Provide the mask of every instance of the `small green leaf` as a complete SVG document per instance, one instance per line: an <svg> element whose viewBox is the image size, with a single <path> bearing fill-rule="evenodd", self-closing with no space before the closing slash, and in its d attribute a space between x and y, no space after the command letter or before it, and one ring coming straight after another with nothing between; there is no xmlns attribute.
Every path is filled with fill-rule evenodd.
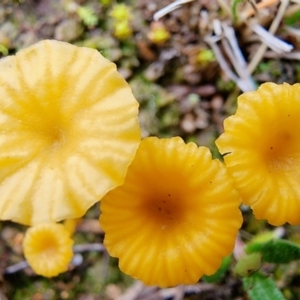
<svg viewBox="0 0 300 300"><path fill-rule="evenodd" d="M219 269L218 269L216 273L210 276L206 276L206 275L202 277L202 279L204 282L211 283L216 283L221 281L225 275L225 274L229 268L231 263L231 256L226 256L228 257L223 258L222 263Z"/></svg>
<svg viewBox="0 0 300 300"><path fill-rule="evenodd" d="M98 20L98 18L92 9L86 6L79 6L77 10L77 13L78 15L81 19L84 24L88 26L94 26L97 24Z"/></svg>
<svg viewBox="0 0 300 300"><path fill-rule="evenodd" d="M7 47L3 46L5 45L0 44L0 54L1 52L4 56L8 55L9 51L8 51Z"/></svg>
<svg viewBox="0 0 300 300"><path fill-rule="evenodd" d="M300 21L300 10L297 10L296 12L288 17L286 17L283 19L285 24L289 26L291 26L296 25L294 24Z"/></svg>
<svg viewBox="0 0 300 300"><path fill-rule="evenodd" d="M239 275L240 276L244 277L249 275L253 272L259 269L261 265L261 253L257 252L249 254L246 254L240 258L234 269L234 273Z"/></svg>
<svg viewBox="0 0 300 300"><path fill-rule="evenodd" d="M268 242L262 243L263 242L252 243L246 246L245 250L248 254L256 252L261 252L262 250L269 241Z"/></svg>
<svg viewBox="0 0 300 300"><path fill-rule="evenodd" d="M262 258L264 262L277 263L288 263L292 261L300 259L300 247L296 244L286 240L275 239L277 240L272 240L265 243L253 243L247 246L246 251L248 253L260 252L262 254Z"/></svg>
<svg viewBox="0 0 300 300"><path fill-rule="evenodd" d="M275 230L269 231L265 231L257 234L253 237L249 243L249 245L253 243L265 243L269 241L274 239L278 239L278 226Z"/></svg>
<svg viewBox="0 0 300 300"><path fill-rule="evenodd" d="M233 0L232 7L232 13L234 21L235 22L237 22L238 18L237 13L237 5L242 2L244 1L242 0Z"/></svg>
<svg viewBox="0 0 300 300"><path fill-rule="evenodd" d="M249 296L251 300L284 300L283 294L281 292L276 285L274 281L271 277L267 277L262 274L258 272L254 272L251 276L243 278L243 285Z"/></svg>

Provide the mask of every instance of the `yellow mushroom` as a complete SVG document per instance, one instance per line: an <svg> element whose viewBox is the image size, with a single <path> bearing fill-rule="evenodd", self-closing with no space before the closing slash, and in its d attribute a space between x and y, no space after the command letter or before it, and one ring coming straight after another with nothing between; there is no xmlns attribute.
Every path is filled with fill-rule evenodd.
<svg viewBox="0 0 300 300"><path fill-rule="evenodd" d="M118 258L120 269L133 277L141 280L146 284L164 287L197 282L202 275L211 275L216 272L223 258L232 252L237 234L242 222L242 217L239 209L240 201L239 195L233 187L232 180L225 167L220 161L212 159L209 149L200 147L193 143L185 144L181 138L161 139L151 137L143 140L132 163L129 167L124 184L108 193L102 200L100 222L105 234L104 244L111 255Z"/></svg>
<svg viewBox="0 0 300 300"><path fill-rule="evenodd" d="M73 256L72 248L73 244L73 241L70 237L69 231L61 224L53 223L46 223L37 225L28 229L27 230L23 242L23 249L25 258L34 271L38 274L47 277L53 277L63 272L67 271L70 262Z"/></svg>
<svg viewBox="0 0 300 300"><path fill-rule="evenodd" d="M82 216L88 208L98 201L110 190L123 183L127 169L133 158L140 141L140 133L137 116L138 110L138 103L134 97L129 86L116 70L116 66L105 58L96 50L71 45L67 43L51 40L45 40L4 59L0 60L0 220L10 220L29 225L47 222L53 222Z"/></svg>
<svg viewBox="0 0 300 300"><path fill-rule="evenodd" d="M224 159L227 167L234 180L236 188L240 193L245 204L251 206L257 219L266 219L271 225L281 225L287 222L291 224L300 224L300 191L299 187L300 169L300 97L300 84L291 85L285 84L265 83L259 87L257 91L245 93L238 98L238 106L236 114L226 119L224 123L224 132L218 139L216 143L221 153L225 155Z"/></svg>

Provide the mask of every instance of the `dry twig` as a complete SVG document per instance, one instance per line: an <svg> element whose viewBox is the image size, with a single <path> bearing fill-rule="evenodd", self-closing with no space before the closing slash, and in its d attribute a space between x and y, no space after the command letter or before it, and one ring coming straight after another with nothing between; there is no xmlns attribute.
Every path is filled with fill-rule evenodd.
<svg viewBox="0 0 300 300"><path fill-rule="evenodd" d="M7 267L5 271L6 274L12 274L22 270L28 267L30 265L26 262L28 261L22 261L20 262Z"/></svg>
<svg viewBox="0 0 300 300"><path fill-rule="evenodd" d="M106 249L103 244L99 243L92 243L90 244L82 244L76 245L73 247L73 251L74 253L89 252L93 251L102 252L106 251Z"/></svg>
<svg viewBox="0 0 300 300"><path fill-rule="evenodd" d="M220 7L221 8L225 11L230 18L232 18L232 12L231 7L229 3L229 1L223 0L217 0L218 4Z"/></svg>
<svg viewBox="0 0 300 300"><path fill-rule="evenodd" d="M293 5L289 5L289 6L285 12L284 17L289 17L296 13L300 10L300 0L299 1L298 3Z"/></svg>
<svg viewBox="0 0 300 300"><path fill-rule="evenodd" d="M226 24L222 24L218 19L213 21L216 36L210 36L203 38L210 46L221 68L227 76L230 79L235 82L240 89L244 92L254 90L255 86L253 80L247 70L246 66L246 62L242 54L235 36L233 28ZM231 68L227 62L217 44L220 40L228 57L238 76L231 70Z"/></svg>
<svg viewBox="0 0 300 300"><path fill-rule="evenodd" d="M238 44L235 34L234 29L226 24L224 22L223 27L224 34L230 46L230 48L232 52L232 57L231 62L233 65L237 73L242 80L242 81L245 86L244 90L248 91L251 91L255 89L255 85L253 80L248 71L247 70L247 64Z"/></svg>
<svg viewBox="0 0 300 300"><path fill-rule="evenodd" d="M245 20L252 16L260 10L264 8L267 8L273 5L278 3L280 1L278 0L264 0L266 1L262 1L256 4L256 8L255 10L252 6L249 10L247 10L241 14L241 19L244 20Z"/></svg>
<svg viewBox="0 0 300 300"><path fill-rule="evenodd" d="M156 292L158 288L156 287L147 287L140 281L135 281L135 282L132 286L127 289L125 293L117 298L116 300L134 300L141 299L142 294L144 291L143 300L146 297L145 292L149 294L149 292L154 293Z"/></svg>
<svg viewBox="0 0 300 300"><path fill-rule="evenodd" d="M267 46L275 52L279 54L285 53L286 52L290 52L293 48L293 46L279 39L272 34L261 26L262 25L256 24L251 24L250 26L253 31L260 37L261 41L267 45Z"/></svg>
<svg viewBox="0 0 300 300"><path fill-rule="evenodd" d="M103 244L97 243L93 243L95 244L85 244L75 245L73 248L73 252L75 253L88 252L93 251L102 252L106 253L106 249ZM29 267L29 265L26 260L24 260L22 261L7 267L5 271L6 274L10 274L15 273Z"/></svg>
<svg viewBox="0 0 300 300"><path fill-rule="evenodd" d="M290 2L290 0L281 0L281 4L273 21L269 29L269 33L271 34L275 34L283 17L288 6ZM261 45L253 57L251 61L248 66L248 71L252 74L262 59L268 47L265 43L262 43Z"/></svg>
<svg viewBox="0 0 300 300"><path fill-rule="evenodd" d="M269 58L273 58L271 59L278 58L283 58L293 60L299 60L300 62L300 51L290 53L286 53L282 54L279 55L272 51L267 51L264 56L264 57Z"/></svg>
<svg viewBox="0 0 300 300"><path fill-rule="evenodd" d="M177 0L168 5L163 8L155 13L153 17L154 21L157 21L162 17L169 13L178 8L182 5L186 3L188 3L193 1L195 0Z"/></svg>

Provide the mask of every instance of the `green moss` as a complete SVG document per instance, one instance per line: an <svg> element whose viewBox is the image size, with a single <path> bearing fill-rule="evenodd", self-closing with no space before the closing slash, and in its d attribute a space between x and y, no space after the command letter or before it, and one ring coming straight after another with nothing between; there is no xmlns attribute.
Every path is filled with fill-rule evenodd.
<svg viewBox="0 0 300 300"><path fill-rule="evenodd" d="M300 10L296 11L295 13L288 17L284 17L283 21L284 21L285 24L289 26L293 26L300 21Z"/></svg>
<svg viewBox="0 0 300 300"><path fill-rule="evenodd" d="M36 278L26 276L23 272L19 272L14 274L9 277L10 280L13 285L12 293L9 295L9 299L19 300L23 300L32 299L33 296L39 294L43 295L43 299L50 299L48 300L57 299L54 294L59 294L56 290L56 284L53 280L40 277Z"/></svg>
<svg viewBox="0 0 300 300"><path fill-rule="evenodd" d="M79 6L78 10L77 8L77 13L80 18L85 25L87 26L94 27L98 22L98 18L97 16L91 8L87 6Z"/></svg>
<svg viewBox="0 0 300 300"><path fill-rule="evenodd" d="M106 281L106 283L107 285L112 283L116 284L120 284L124 286L130 286L133 282L134 281L132 278L125 274L121 271L120 270L118 266L118 259L110 257L109 262L108 275Z"/></svg>

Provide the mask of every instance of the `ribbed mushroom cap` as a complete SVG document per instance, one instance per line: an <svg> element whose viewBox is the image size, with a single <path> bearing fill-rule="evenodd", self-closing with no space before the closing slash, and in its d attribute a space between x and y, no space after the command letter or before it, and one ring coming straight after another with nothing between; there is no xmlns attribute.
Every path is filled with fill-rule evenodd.
<svg viewBox="0 0 300 300"><path fill-rule="evenodd" d="M43 224L39 224L31 228L27 229L23 243L23 249L25 258L34 271L38 274L47 277L53 277L63 272L67 271L69 263L70 263L73 256L72 246L74 242L70 237L69 231L61 224L53 223L47 223Z"/></svg>
<svg viewBox="0 0 300 300"><path fill-rule="evenodd" d="M216 143L221 153L225 155L224 159L227 167L234 180L236 188L240 193L245 204L250 205L257 219L266 219L271 225L281 225L287 222L291 224L300 224L300 191L299 187L300 173L300 84L291 85L284 84L264 83L257 91L245 93L238 98L238 106L236 114L226 119L224 123L224 133L217 139Z"/></svg>
<svg viewBox="0 0 300 300"><path fill-rule="evenodd" d="M102 200L100 222L105 234L104 244L111 255L118 258L120 269L133 277L141 280L147 285L158 285L162 287L196 283L203 274L212 275L219 267L223 258L232 252L237 234L242 222L241 213L239 209L240 202L239 195L233 187L232 180L225 167L220 161L212 159L209 149L200 147L193 143L185 144L181 138L161 139L151 137L143 140L132 163L129 167L124 184L108 193Z"/></svg>
<svg viewBox="0 0 300 300"><path fill-rule="evenodd" d="M138 103L134 97L129 86L116 70L116 66L105 58L96 50L71 45L67 43L51 40L45 40L4 59L0 60L0 220L11 220L25 224L35 224L79 217L83 215L89 207L99 200L110 190L123 183L127 169L133 158L140 141L140 133L137 116L138 110Z"/></svg>

